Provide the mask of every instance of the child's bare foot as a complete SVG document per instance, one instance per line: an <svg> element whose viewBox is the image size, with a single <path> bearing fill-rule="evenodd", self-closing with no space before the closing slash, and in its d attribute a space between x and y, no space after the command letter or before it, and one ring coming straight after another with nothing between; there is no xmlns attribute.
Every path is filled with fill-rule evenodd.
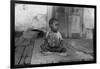
<svg viewBox="0 0 100 69"><path fill-rule="evenodd" d="M59 55L63 56L67 56L69 54L65 53L60 53Z"/></svg>
<svg viewBox="0 0 100 69"><path fill-rule="evenodd" d="M46 52L40 52L45 55L49 55L53 53L48 51Z"/></svg>
<svg viewBox="0 0 100 69"><path fill-rule="evenodd" d="M47 51L49 52L44 52L44 54L52 54L52 52L51 52Z"/></svg>

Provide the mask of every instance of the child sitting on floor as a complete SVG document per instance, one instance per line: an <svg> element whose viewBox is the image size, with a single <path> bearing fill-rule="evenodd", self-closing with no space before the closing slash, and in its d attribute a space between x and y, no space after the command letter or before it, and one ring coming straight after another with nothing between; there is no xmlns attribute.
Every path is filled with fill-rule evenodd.
<svg viewBox="0 0 100 69"><path fill-rule="evenodd" d="M48 54L55 52L60 53L60 55L66 55L66 48L63 47L63 39L61 34L58 30L58 25L59 27L58 20L54 18L52 18L51 20L50 18L49 25L49 26L51 30L50 31L46 33L46 38L45 36L44 43L39 47L41 47L43 54L44 52Z"/></svg>

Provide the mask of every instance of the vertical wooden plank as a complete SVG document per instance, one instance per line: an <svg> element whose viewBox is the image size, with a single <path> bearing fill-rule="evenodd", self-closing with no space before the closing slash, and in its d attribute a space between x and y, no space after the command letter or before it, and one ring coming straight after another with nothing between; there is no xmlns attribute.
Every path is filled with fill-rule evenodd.
<svg viewBox="0 0 100 69"><path fill-rule="evenodd" d="M47 23L48 31L50 30L49 25L49 21L52 17L52 6L48 6L47 11L47 21L48 25Z"/></svg>
<svg viewBox="0 0 100 69"><path fill-rule="evenodd" d="M69 13L68 22L68 36L70 39L72 35L71 32L71 9L73 8L69 7L68 10L69 8L68 13Z"/></svg>
<svg viewBox="0 0 100 69"><path fill-rule="evenodd" d="M69 22L68 16L69 18L69 8L67 7L65 7L64 11L65 9L65 24L67 24L67 32L66 30L67 34L66 34L68 38L69 36L69 24L68 20Z"/></svg>
<svg viewBox="0 0 100 69"><path fill-rule="evenodd" d="M80 10L80 20L81 18L80 23L80 30L81 28L80 32L80 36L83 37L83 22L84 10L82 7Z"/></svg>

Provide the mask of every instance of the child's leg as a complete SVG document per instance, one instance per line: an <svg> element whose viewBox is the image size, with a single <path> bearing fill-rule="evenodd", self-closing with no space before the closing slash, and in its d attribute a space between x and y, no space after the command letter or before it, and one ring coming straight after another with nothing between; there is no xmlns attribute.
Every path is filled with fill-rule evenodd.
<svg viewBox="0 0 100 69"><path fill-rule="evenodd" d="M66 48L61 48L60 52L64 52L62 53L66 52Z"/></svg>
<svg viewBox="0 0 100 69"><path fill-rule="evenodd" d="M63 56L67 56L68 55L66 47L65 49L64 46L62 46L60 51L60 55Z"/></svg>
<svg viewBox="0 0 100 69"><path fill-rule="evenodd" d="M66 45L63 41L62 41L60 45L60 52L64 52L63 53L67 51L66 47L65 49Z"/></svg>
<svg viewBox="0 0 100 69"><path fill-rule="evenodd" d="M53 53L49 50L48 45L44 44L43 44L39 47L41 47L41 53L45 55L49 55Z"/></svg>
<svg viewBox="0 0 100 69"><path fill-rule="evenodd" d="M40 45L41 51L44 52L48 51L47 48L47 44L43 43L45 44Z"/></svg>
<svg viewBox="0 0 100 69"><path fill-rule="evenodd" d="M58 47L60 48L56 48L55 51L56 52L62 53L63 51L63 53L66 52L66 48L62 47Z"/></svg>

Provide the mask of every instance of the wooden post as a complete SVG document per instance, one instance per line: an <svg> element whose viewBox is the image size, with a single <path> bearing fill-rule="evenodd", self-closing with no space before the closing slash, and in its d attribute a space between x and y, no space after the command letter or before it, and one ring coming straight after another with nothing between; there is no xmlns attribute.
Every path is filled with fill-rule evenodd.
<svg viewBox="0 0 100 69"><path fill-rule="evenodd" d="M80 33L80 37L83 37L83 23L84 19L83 21L84 17L84 9L83 8L79 9L81 10L80 13L81 11L80 15L80 19L81 17L80 22L80 30L81 28Z"/></svg>
<svg viewBox="0 0 100 69"><path fill-rule="evenodd" d="M68 36L70 39L71 35L71 20L70 22L71 14L71 9L73 8L69 7L68 8Z"/></svg>
<svg viewBox="0 0 100 69"><path fill-rule="evenodd" d="M47 23L48 31L50 30L49 25L49 20L52 18L53 6L48 6L47 9L47 21L48 25Z"/></svg>
<svg viewBox="0 0 100 69"><path fill-rule="evenodd" d="M64 8L65 12L65 22L67 25L67 38L69 34L69 30L68 27L69 29L68 24L68 7L66 7Z"/></svg>

